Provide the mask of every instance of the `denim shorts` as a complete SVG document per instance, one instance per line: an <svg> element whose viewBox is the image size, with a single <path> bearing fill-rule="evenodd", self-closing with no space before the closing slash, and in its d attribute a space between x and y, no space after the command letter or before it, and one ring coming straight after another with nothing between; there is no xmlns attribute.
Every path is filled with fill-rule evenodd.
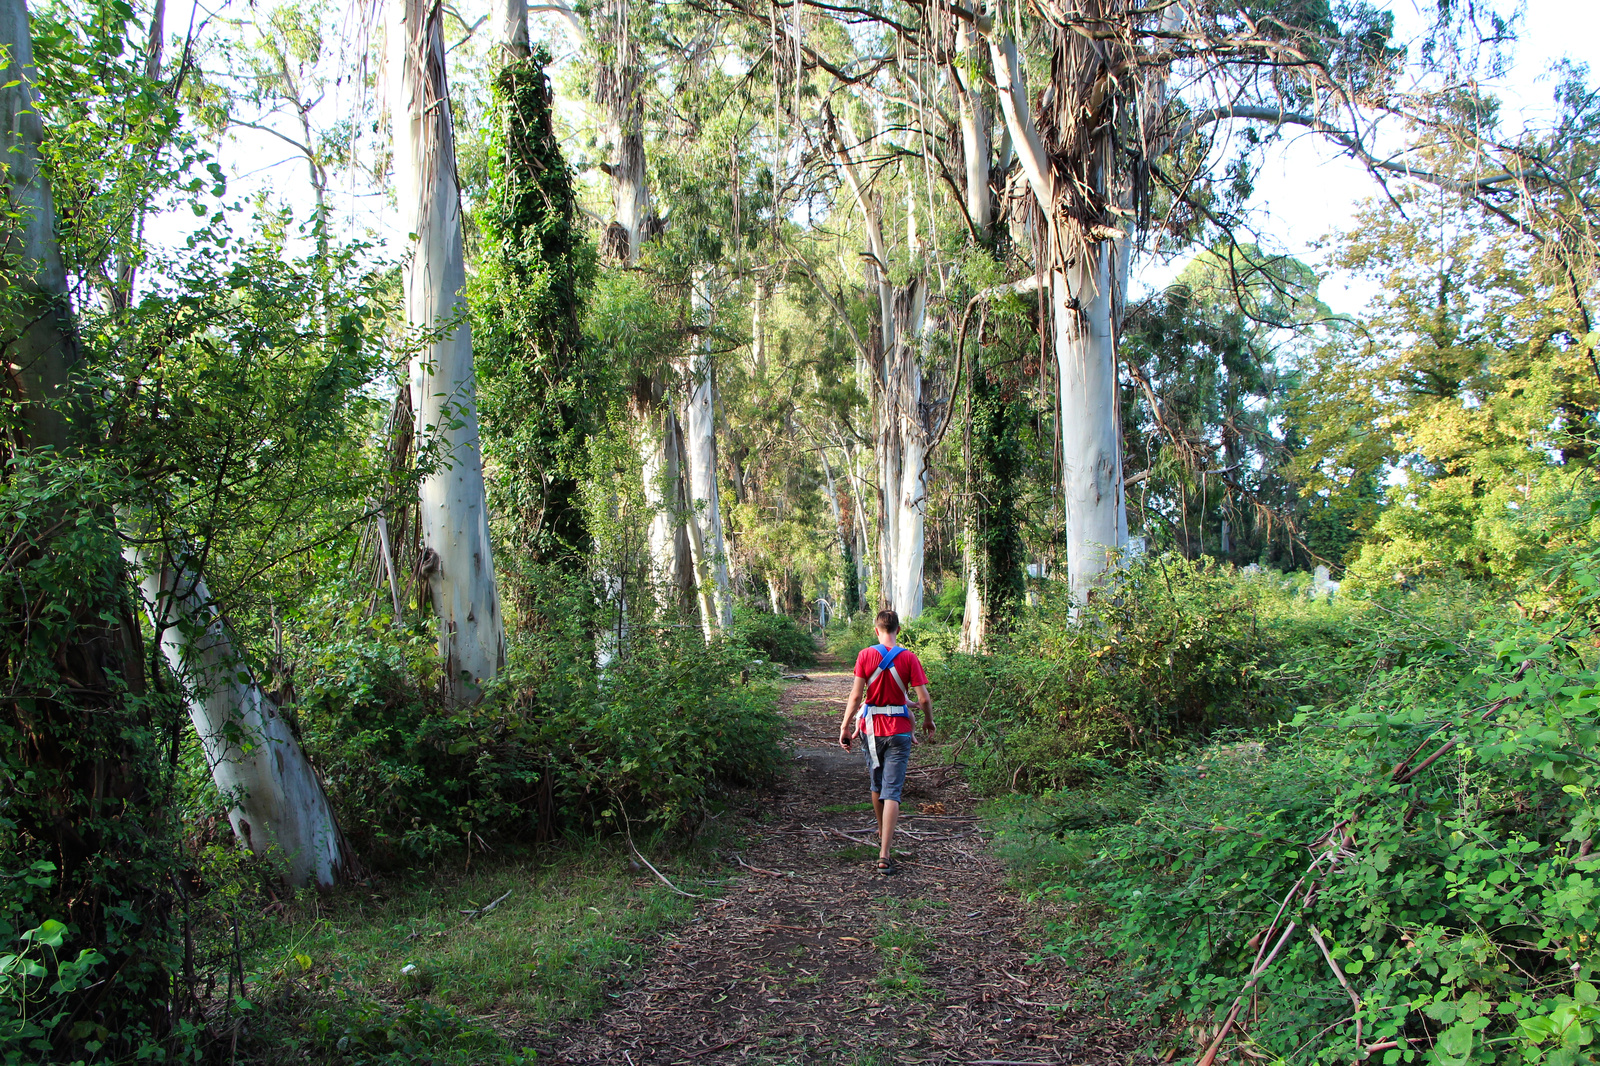
<svg viewBox="0 0 1600 1066"><path fill-rule="evenodd" d="M880 799L900 802L912 747L912 733L902 733L882 738L863 738L863 756L869 771L872 791L878 793ZM880 766L875 771L871 767L871 755L865 746L876 743Z"/></svg>

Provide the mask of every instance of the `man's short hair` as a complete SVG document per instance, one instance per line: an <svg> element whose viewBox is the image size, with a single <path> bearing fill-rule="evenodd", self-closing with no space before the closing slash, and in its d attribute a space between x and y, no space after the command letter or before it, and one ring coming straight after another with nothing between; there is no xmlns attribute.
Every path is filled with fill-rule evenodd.
<svg viewBox="0 0 1600 1066"><path fill-rule="evenodd" d="M900 621L897 613L892 610L882 610L875 617L875 627L889 634L897 634L900 629Z"/></svg>

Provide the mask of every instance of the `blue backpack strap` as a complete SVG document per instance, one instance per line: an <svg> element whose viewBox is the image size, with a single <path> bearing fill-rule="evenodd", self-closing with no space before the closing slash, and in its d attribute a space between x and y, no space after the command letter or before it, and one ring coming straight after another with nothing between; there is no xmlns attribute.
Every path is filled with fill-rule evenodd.
<svg viewBox="0 0 1600 1066"><path fill-rule="evenodd" d="M901 689L903 698L907 701L900 710L892 713L897 716L910 716L909 703L911 696L910 690L901 679L897 671L892 670L894 661L905 648L897 645L893 650L877 643L871 647L880 654L880 662L868 680L869 686L882 672L891 672L891 676Z"/></svg>

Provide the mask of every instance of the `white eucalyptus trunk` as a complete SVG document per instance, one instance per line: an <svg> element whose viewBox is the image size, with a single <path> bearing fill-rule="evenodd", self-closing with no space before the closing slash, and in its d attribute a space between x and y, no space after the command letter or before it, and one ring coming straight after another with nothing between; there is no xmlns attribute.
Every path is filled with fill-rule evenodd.
<svg viewBox="0 0 1600 1066"><path fill-rule="evenodd" d="M642 62L631 25L630 0L605 0L594 16L602 21L605 52L598 60L603 66L598 72L598 94L612 148L611 160L606 169L612 180L614 220L625 231L627 242L625 265L637 266L650 210L643 129Z"/></svg>
<svg viewBox="0 0 1600 1066"><path fill-rule="evenodd" d="M824 487L841 544L841 558L849 553L849 539L842 512L838 491L825 448L819 448L819 455L825 476Z"/></svg>
<svg viewBox="0 0 1600 1066"><path fill-rule="evenodd" d="M618 146L615 157L613 176L614 206L617 220L628 233L627 266L637 266L644 237L644 224L649 212L649 199L645 171L645 156L642 132L630 132L622 127L613 127L613 135L617 140Z"/></svg>
<svg viewBox="0 0 1600 1066"><path fill-rule="evenodd" d="M957 49L967 65L965 69L956 67L958 107L958 120L962 141L965 187L964 204L969 221L979 240L986 240L993 221L989 180L991 148L991 117L981 92L982 80L976 67L980 61L981 51L973 46L965 24L958 33Z"/></svg>
<svg viewBox="0 0 1600 1066"><path fill-rule="evenodd" d="M764 376L766 365L764 315L764 304L766 297L764 281L758 277L755 282L752 303L752 339L750 352L751 358L751 371L753 376L759 378Z"/></svg>
<svg viewBox="0 0 1600 1066"><path fill-rule="evenodd" d="M828 115L828 139L840 171L863 215L869 252L868 281L876 287L880 305L882 377L875 385L875 455L879 480L879 551L881 599L905 621L916 618L922 611L926 493L924 458L928 435L920 413L922 381L921 344L925 322L926 288L920 277L899 289L883 271L888 259L879 209L860 179L855 162Z"/></svg>
<svg viewBox="0 0 1600 1066"><path fill-rule="evenodd" d="M500 58L501 62L527 59L530 55L527 0L491 0L491 18L502 53Z"/></svg>
<svg viewBox="0 0 1600 1066"><path fill-rule="evenodd" d="M1075 602L1084 604L1126 545L1126 517L1117 390L1112 271L1117 252L1113 242L1099 242L1083 262L1051 276L1051 297L1061 395L1063 475L1070 590Z"/></svg>
<svg viewBox="0 0 1600 1066"><path fill-rule="evenodd" d="M0 58L6 65L0 87L0 148L5 152L0 168L9 216L2 227L7 296L0 328L6 374L20 394L29 444L69 449L74 439L65 403L78 348L67 281L56 235L57 220L49 180L42 161L43 126L39 114L28 12L24 0L0 0Z"/></svg>
<svg viewBox="0 0 1600 1066"><path fill-rule="evenodd" d="M958 650L970 654L982 653L986 642L988 614L983 604L982 569L979 564L980 553L976 541L978 529L976 520L969 514L966 524L966 545L964 549L963 566L965 574L966 590Z"/></svg>
<svg viewBox="0 0 1600 1066"><path fill-rule="evenodd" d="M926 321L925 287L919 278L893 294L891 319L894 327L883 332L895 339L891 348L886 339L884 379L880 396L877 444L884 524L882 553L885 597L903 621L914 619L922 613L927 485L925 458L928 435L921 413L922 386L921 343Z"/></svg>
<svg viewBox="0 0 1600 1066"><path fill-rule="evenodd" d="M130 545L123 555L140 579L140 594L168 665L182 687L184 699L216 787L229 804L228 817L238 840L254 853L280 868L291 885L330 887L353 865L321 782L277 706L252 675L203 579L194 570L168 557L164 550Z"/></svg>
<svg viewBox="0 0 1600 1066"><path fill-rule="evenodd" d="M854 532L855 536L855 562L857 574L858 603L852 609L862 609L868 606L869 588L872 572L868 559L869 547L868 512L865 507L861 489L862 481L856 452L846 447L846 456L850 464L850 486L855 508Z"/></svg>
<svg viewBox="0 0 1600 1066"><path fill-rule="evenodd" d="M702 618L709 637L712 626L726 632L733 624L731 593L717 479L715 423L715 375L710 348L711 304L703 270L697 273L692 289L693 316L699 331L691 347L688 369L689 394L684 422L688 472L690 515L696 582L702 606Z"/></svg>
<svg viewBox="0 0 1600 1066"><path fill-rule="evenodd" d="M441 9L422 0L387 0L388 74L395 145L395 181L402 229L416 235L404 273L407 319L412 327L425 332L425 341L411 364L411 385L418 424L442 442L445 461L420 486L420 524L424 561L448 685L458 695L470 697L478 684L495 676L505 665L505 644L491 546L478 425L471 333L462 291L465 278L460 194L457 186L454 139L445 71Z"/></svg>
<svg viewBox="0 0 1600 1066"><path fill-rule="evenodd" d="M1085 604L1127 542L1127 523L1122 473L1116 354L1118 288L1128 253L1126 232L1118 239L1088 239L1082 260L1050 268L1048 279L1054 324L1054 348L1059 371L1064 492L1068 549L1068 580L1074 603ZM1052 217L1056 198L1056 179L1029 109L1027 84L1014 41L1008 37L990 37L990 50L1001 107L1024 173L1047 217Z"/></svg>
<svg viewBox="0 0 1600 1066"><path fill-rule="evenodd" d="M690 537L685 516L682 428L673 410L657 397L637 410L643 491L651 516L646 532L646 543L649 559L649 579L662 606L669 609L679 606L685 593L692 593L695 588Z"/></svg>

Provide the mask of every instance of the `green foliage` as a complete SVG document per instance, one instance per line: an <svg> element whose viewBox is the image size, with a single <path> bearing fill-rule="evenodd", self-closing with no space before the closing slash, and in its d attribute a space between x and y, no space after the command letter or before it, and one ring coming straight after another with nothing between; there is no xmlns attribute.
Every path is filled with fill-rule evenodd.
<svg viewBox="0 0 1600 1066"><path fill-rule="evenodd" d="M871 612L862 611L855 614L846 622L842 621L829 628L827 639L827 646L829 653L853 663L856 655L860 650L875 643L874 617Z"/></svg>
<svg viewBox="0 0 1600 1066"><path fill-rule="evenodd" d="M340 247L323 256L288 257L285 244L298 235L280 215L248 220L270 231L236 235L233 216L198 230L131 309L86 322L86 340L95 356L99 403L94 417L115 442L114 458L138 484L119 505L129 526L179 543L204 562L207 584L248 638L262 634L273 599L290 604L309 594L319 578L312 566L277 566L347 536L370 502L396 487L367 444L384 408L376 393L395 368L384 332L388 320L383 279L369 272L362 246Z"/></svg>
<svg viewBox="0 0 1600 1066"><path fill-rule="evenodd" d="M252 1029L251 1058L262 1063L303 1061L302 1048L327 1046L352 1029L379 1046L384 1025L454 1028L464 1061L496 1062L504 1049L485 1025L468 1023L463 1016L509 1013L542 1024L588 1015L608 1002L607 991L637 972L648 956L644 940L690 915L693 905L634 867L625 842L613 839L541 849L535 856L483 857L464 873L457 867L385 877L373 891L340 893L313 906L297 906L262 931L244 954L249 993L262 1017ZM668 863L641 833L637 844L680 885L695 889L692 849L678 852ZM424 1013L407 1020L391 1004L398 998ZM470 920L464 916L499 900L491 909ZM432 1054L443 1056L450 1048L439 1045Z"/></svg>
<svg viewBox="0 0 1600 1066"><path fill-rule="evenodd" d="M1166 554L1120 571L1117 588L1074 621L1064 592L1054 591L1036 611L1021 616L1013 633L995 641L988 656L952 655L930 672L931 687L942 708L946 737L968 738L964 752L975 783L989 791L1007 788L1057 789L1095 778L1136 753L1153 751L1221 727L1268 720L1289 710L1288 693L1265 674L1289 646L1311 653L1318 643L1337 636L1315 616L1284 618L1284 633L1262 619L1263 607L1288 598L1268 571L1252 578L1205 560L1191 562Z"/></svg>
<svg viewBox="0 0 1600 1066"><path fill-rule="evenodd" d="M790 616L739 606L735 610L734 624L728 635L730 642L746 649L769 661L791 665L808 665L816 661L816 644L811 635Z"/></svg>
<svg viewBox="0 0 1600 1066"><path fill-rule="evenodd" d="M458 704L439 694L433 638L424 632L396 635L358 616L340 617L336 594L319 614L301 622L317 636L306 639L296 715L308 748L316 753L342 823L366 861L382 866L428 861L500 842L544 840L555 833L621 825L623 815L654 826L675 828L697 824L720 787L764 782L776 771L782 729L769 687L736 683L749 654L728 644L707 648L698 632L673 628L632 634L627 653L602 672L595 668L591 601L568 580L551 579L531 609L546 624L511 635L511 663L478 704Z"/></svg>
<svg viewBox="0 0 1600 1066"><path fill-rule="evenodd" d="M178 960L168 886L177 853L166 754L180 711L174 702L147 688L137 627L131 618L110 506L128 487L101 462L42 451L10 455L0 477L0 536L8 546L0 589L0 673L8 679L0 714L0 940L10 957L0 981L0 1046L7 1064L130 1054L141 1047L177 1051L186 1041L167 1017ZM87 981L91 967L104 965L97 980Z"/></svg>
<svg viewBox="0 0 1600 1066"><path fill-rule="evenodd" d="M66 269L112 291L112 302L127 302L130 277L120 272L145 262L141 220L153 205L191 210L203 218L227 189L223 169L203 150L196 132L186 127L172 86L148 75L142 50L129 46L142 29L135 7L120 0L58 0L29 7L29 18L46 138L44 153L59 224L57 232Z"/></svg>
<svg viewBox="0 0 1600 1066"><path fill-rule="evenodd" d="M571 174L553 129L550 90L543 70L549 57L542 52L526 60L506 61L494 78L494 120L490 136L491 182L476 217L483 228L486 250L468 288L475 326L474 347L486 460L493 468L491 509L507 531L508 557L536 565L560 559L572 565L589 550L579 486L587 442L611 403L618 370L581 336L582 313L596 270L595 250L583 230Z"/></svg>
<svg viewBox="0 0 1600 1066"><path fill-rule="evenodd" d="M507 1051L503 1040L491 1030L466 1020L449 1008L424 1001L411 1001L396 1009L375 1001L352 1000L348 995L335 995L329 1004L313 1011L303 1026L303 1033L285 1037L277 1051L298 1051L303 1058L351 1066L466 1066L481 1063L508 1066L526 1066L534 1061L534 1056Z"/></svg>
<svg viewBox="0 0 1600 1066"><path fill-rule="evenodd" d="M1374 280L1378 292L1359 330L1341 329L1306 357L1290 403L1291 420L1307 438L1292 465L1293 476L1329 510L1346 511L1362 540L1343 549L1353 584L1371 588L1455 575L1486 582L1511 595L1541 583L1534 571L1547 542L1569 543L1587 538L1587 502L1595 497L1597 383L1585 312L1574 304L1568 282L1551 279L1546 248L1436 190L1411 187L1395 201L1371 204L1338 249L1336 263ZM1477 156L1440 148L1428 152L1429 163L1443 173L1470 173Z"/></svg>
<svg viewBox="0 0 1600 1066"><path fill-rule="evenodd" d="M879 912L877 935L872 939L882 961L876 985L891 997L917 1000L934 992L926 977L926 963L923 958L933 944L932 934L915 912L928 904L922 900L908 900L893 896L883 896L874 902Z"/></svg>
<svg viewBox="0 0 1600 1066"><path fill-rule="evenodd" d="M991 630L1005 630L1024 600L1026 559L1020 499L1024 491L1027 453L1025 429L1031 413L1025 397L1025 382L1008 381L1002 373L984 365L985 360L973 357L968 368L967 431L965 446L968 457L968 492L973 503L967 534L974 542L966 547L974 554L983 610ZM940 609L946 609L941 596Z"/></svg>
<svg viewBox="0 0 1600 1066"><path fill-rule="evenodd" d="M1600 872L1589 849L1598 816L1593 748L1600 739L1600 673L1593 660L1592 635L1567 617L1548 623L1503 623L1432 609L1414 618L1380 613L1365 641L1296 664L1283 677L1323 694L1291 724L1254 742L1217 745L1149 769L1157 791L1135 818L1097 828L1063 830L1079 851L1053 880L1081 921L1059 948L1098 937L1126 951L1127 974L1145 993L1144 1007L1176 1023L1215 1027L1268 945L1258 936L1288 898L1282 920L1298 923L1256 988L1246 1037L1262 1053L1295 1061L1346 1062L1358 1057L1356 1017L1363 1046L1391 1046L1386 1062L1426 1052L1435 1063L1589 1061L1596 1052L1594 970ZM1338 983L1333 963L1349 982L1359 1010Z"/></svg>
<svg viewBox="0 0 1600 1066"><path fill-rule="evenodd" d="M1204 554L1238 564L1257 562L1287 568L1309 563L1291 535L1303 506L1288 472L1295 443L1296 424L1282 415L1287 382L1277 369L1281 333L1291 328L1306 331L1327 313L1316 297L1318 278L1308 266L1290 257L1269 255L1255 246L1223 243L1196 256L1172 286L1130 310L1123 356L1138 386L1123 392L1124 453L1144 476L1129 494L1130 520L1160 546L1172 546L1189 558Z"/></svg>
<svg viewBox="0 0 1600 1066"><path fill-rule="evenodd" d="M38 1059L37 1052L51 1052L61 1034L57 1032L77 1014L74 993L93 980L97 972L108 960L93 948L81 948L76 958L63 958L61 952L70 929L65 924L49 918L40 925L25 932L13 942L15 950L0 955L0 1061L9 1065ZM53 865L43 861L35 863L28 875L48 885ZM104 1046L105 1040L85 1040L83 1050L92 1056Z"/></svg>

